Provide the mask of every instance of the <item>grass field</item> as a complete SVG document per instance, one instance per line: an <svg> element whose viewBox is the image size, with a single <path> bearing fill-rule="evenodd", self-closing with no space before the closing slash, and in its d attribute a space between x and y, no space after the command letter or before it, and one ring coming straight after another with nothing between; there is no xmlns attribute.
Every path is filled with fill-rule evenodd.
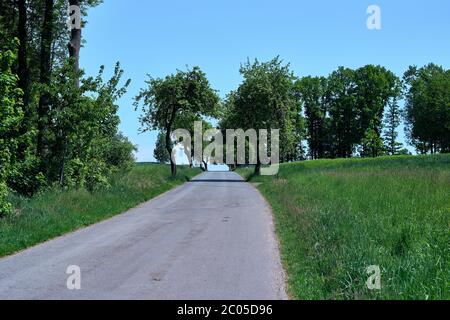
<svg viewBox="0 0 450 320"><path fill-rule="evenodd" d="M137 164L130 172L115 176L110 189L90 193L85 190L59 191L49 190L31 199L23 198L12 195L10 200L14 205L16 212L15 216L0 220L0 257L5 256L63 234L95 223L121 213L166 191L186 181L200 173L200 169L191 169L183 167L178 168L178 175L176 179L170 178L170 166L152 164Z"/></svg>
<svg viewBox="0 0 450 320"><path fill-rule="evenodd" d="M450 292L450 232L450 155L401 157L370 159L322 160L282 165L278 177L251 177L252 168L242 169L237 171L252 182L259 182L258 188L270 203L274 210L276 228L281 247L283 263L288 275L288 286L291 297L297 299L450 299ZM366 283L369 276L366 272L366 267L377 264L381 269L381 290L368 290Z"/></svg>

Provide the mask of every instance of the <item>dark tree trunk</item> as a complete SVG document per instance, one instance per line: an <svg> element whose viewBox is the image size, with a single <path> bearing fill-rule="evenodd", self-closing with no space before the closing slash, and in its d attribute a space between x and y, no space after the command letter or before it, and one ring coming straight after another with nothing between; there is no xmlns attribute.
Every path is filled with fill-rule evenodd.
<svg viewBox="0 0 450 320"><path fill-rule="evenodd" d="M254 174L257 176L261 175L261 163L259 151L259 140L257 143L257 147L258 145L256 152L257 150L257 162L255 166L255 170Z"/></svg>
<svg viewBox="0 0 450 320"><path fill-rule="evenodd" d="M172 146L171 139L171 124L166 130L166 150L168 151L170 160L171 169L171 173L173 177L175 177L177 173L177 169L176 164L173 160L172 157L172 149L171 144Z"/></svg>
<svg viewBox="0 0 450 320"><path fill-rule="evenodd" d="M28 43L27 28L27 13L26 0L18 0L17 4L19 16L18 23L18 28L17 32L19 41L18 56L18 69L17 73L19 78L18 86L23 90L23 98L22 96L23 103L24 119L20 127L20 134L25 135L28 131L31 124L31 120L33 116L29 106L29 98L30 94L29 87L29 71L27 59L27 47ZM18 147L18 158L24 160L26 151L28 145L26 142L21 142Z"/></svg>
<svg viewBox="0 0 450 320"><path fill-rule="evenodd" d="M203 160L202 162L203 162L204 167L205 171L208 171L208 163L207 162Z"/></svg>
<svg viewBox="0 0 450 320"><path fill-rule="evenodd" d="M40 61L40 83L46 85L50 85L51 77L51 55L53 38L54 10L54 0L45 0L45 7L44 18L42 27ZM41 158L44 156L46 144L45 139L45 132L48 124L49 98L49 94L45 92L41 94L38 107L38 123L37 146L37 153Z"/></svg>
<svg viewBox="0 0 450 320"><path fill-rule="evenodd" d="M71 57L73 60L75 71L78 72L79 70L79 60L80 56L81 40L81 28L77 29L75 25L71 29L71 39L68 45L70 59ZM79 8L80 2L81 1L77 0L69 0L69 5L74 6L78 6ZM79 86L79 81L78 79L77 85ZM72 15L75 12L71 12Z"/></svg>
<svg viewBox="0 0 450 320"><path fill-rule="evenodd" d="M18 29L18 38L20 43L18 50L18 66L19 86L23 92L23 102L25 109L25 113L27 113L29 100L29 76L27 58L27 46L28 42L27 29L27 15L26 0L18 0L18 10L19 14Z"/></svg>
<svg viewBox="0 0 450 320"><path fill-rule="evenodd" d="M255 172L253 173L257 176L261 175L261 164L259 160L258 161L255 167Z"/></svg>
<svg viewBox="0 0 450 320"><path fill-rule="evenodd" d="M79 71L79 62L81 43L81 27L77 28L76 26L72 25L71 30L71 39L68 45L69 57L71 58L74 65L74 71L77 72ZM61 187L63 187L65 182L65 162L67 151L69 141L66 135L64 138L64 145L62 149L62 154L60 163L59 174L59 179ZM79 0L69 0L69 6L75 6L79 7ZM72 16L75 12L73 11L69 13L75 20L82 17L76 17ZM80 81L77 77L77 81L76 84L78 88L80 85Z"/></svg>

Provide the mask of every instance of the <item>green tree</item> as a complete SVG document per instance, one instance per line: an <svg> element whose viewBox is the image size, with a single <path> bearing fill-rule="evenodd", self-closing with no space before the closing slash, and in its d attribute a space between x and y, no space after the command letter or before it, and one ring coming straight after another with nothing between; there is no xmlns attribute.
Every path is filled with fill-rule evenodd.
<svg viewBox="0 0 450 320"><path fill-rule="evenodd" d="M414 145L418 152L423 153L450 152L450 71L434 64L430 64L420 68L412 66L404 73L405 97L406 102L405 108L406 132L411 144Z"/></svg>
<svg viewBox="0 0 450 320"><path fill-rule="evenodd" d="M329 76L327 90L327 104L329 105L331 136L334 146L333 156L345 158L353 156L357 145L361 145L361 155L377 156L383 152L380 142L381 138L384 112L387 105L399 97L401 90L400 80L391 72L380 66L368 65L356 70L341 67ZM370 145L370 150L363 149ZM368 145L367 141L373 141Z"/></svg>
<svg viewBox="0 0 450 320"><path fill-rule="evenodd" d="M179 129L174 126L183 114L188 114L197 118L201 116L216 116L219 103L219 98L215 90L212 89L205 75L198 66L184 71L179 71L175 74L170 75L163 79L150 77L146 83L148 88L143 88L135 99L135 108L138 109L142 104L142 114L140 117L141 127L141 131L158 130L164 132L166 141L167 152L172 155L172 147L171 136L174 130ZM172 176L176 176L176 164L171 157L170 159Z"/></svg>
<svg viewBox="0 0 450 320"><path fill-rule="evenodd" d="M401 84L400 79L384 67L372 65L367 65L356 70L355 73L356 112L357 126L356 131L357 139L362 139L367 142L369 136L370 146L370 150L364 151L363 155L367 154L371 156L376 157L383 153L383 144L380 143L381 139L383 124L383 117L386 107L391 103L396 103L401 93ZM368 144L364 143L363 149Z"/></svg>
<svg viewBox="0 0 450 320"><path fill-rule="evenodd" d="M329 120L327 116L327 105L326 101L327 79L323 77L304 77L296 82L296 89L301 100L303 108L305 112L308 146L311 159L320 159L326 157L327 151L329 148Z"/></svg>
<svg viewBox="0 0 450 320"><path fill-rule="evenodd" d="M97 77L82 78L82 71L77 72L73 65L73 60L69 60L66 64L55 70L49 92L51 111L49 115L52 121L48 129L47 138L49 146L46 161L48 169L48 177L50 181L58 181L61 186L70 185L84 186L89 177L89 187L95 186L97 179L99 184L104 184L111 169L104 156L103 150L112 143L116 142L118 132L119 118L117 114L118 108L116 102L126 91L131 80L126 81L123 86L119 86L123 73L119 63L117 63L112 78L104 83L103 79L104 67L102 66ZM81 86L77 85L81 78Z"/></svg>
<svg viewBox="0 0 450 320"><path fill-rule="evenodd" d="M232 126L231 128L247 130L252 129L259 130L263 129L267 130L276 129L280 129L280 154L281 160L288 160L296 154L304 130L301 114L301 105L298 98L295 93L295 84L296 78L290 69L289 64L283 64L281 58L277 57L267 62L260 62L256 60L252 63L249 61L241 67L240 71L244 79L243 83L239 87L233 95L233 106L231 112L234 114L226 120L226 124ZM258 151L257 162L255 169L255 174L260 174L261 164Z"/></svg>
<svg viewBox="0 0 450 320"><path fill-rule="evenodd" d="M15 151L9 155L9 173L2 179L7 179L9 187L25 195L31 195L45 184L50 185L56 182L64 186L76 185L81 186L87 185L94 186L97 180L101 185L107 182L107 176L118 167L128 166L132 162L134 146L124 137L117 132L118 121L116 100L125 92L125 87L118 87L122 71L118 65L113 78L106 83L102 81L101 74L96 78L83 78L83 71L79 69L78 60L81 43L81 29L69 31L66 26L68 5L80 5L82 16L86 17L88 8L100 4L101 0L37 0L33 1L19 0L0 1L0 48L15 51L15 46L11 44L10 38L19 38L18 59L14 60L10 67L12 73L19 76L17 84L23 91L22 104L23 115L18 127ZM87 23L83 19L82 26Z"/></svg>
<svg viewBox="0 0 450 320"><path fill-rule="evenodd" d="M358 125L357 121L356 98L355 71L341 66L339 69L335 71L328 77L327 96L327 104L329 105L330 123L330 136L333 143L331 157L349 158L353 155L355 145L361 141L361 137L358 136L357 129Z"/></svg>
<svg viewBox="0 0 450 320"><path fill-rule="evenodd" d="M403 148L403 144L397 141L398 137L397 129L401 123L401 111L396 97L389 102L387 111L385 117L385 127L384 138L385 148L389 155L398 155Z"/></svg>
<svg viewBox="0 0 450 320"><path fill-rule="evenodd" d="M154 157L158 162L163 164L171 162L170 161L170 155L167 150L172 148L173 147L167 148L166 147L166 142L165 135L162 131L158 134L154 153Z"/></svg>
<svg viewBox="0 0 450 320"><path fill-rule="evenodd" d="M372 157L374 158L380 156L383 149L384 148L383 141L380 137L378 133L373 129L373 126L370 126L368 130L366 131L364 136L361 142L361 146L360 155L363 157Z"/></svg>
<svg viewBox="0 0 450 320"><path fill-rule="evenodd" d="M18 77L12 72L11 67L18 56L13 51L0 48L0 216L7 214L11 209L11 205L6 202L7 189L6 184L12 165L12 159L17 151L20 132L18 130L23 117L23 112L21 106L21 101L22 91L18 86Z"/></svg>

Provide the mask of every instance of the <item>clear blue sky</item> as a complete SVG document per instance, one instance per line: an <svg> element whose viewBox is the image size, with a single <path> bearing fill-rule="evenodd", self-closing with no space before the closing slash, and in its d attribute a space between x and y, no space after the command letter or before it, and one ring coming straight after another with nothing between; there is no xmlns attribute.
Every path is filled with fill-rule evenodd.
<svg viewBox="0 0 450 320"><path fill-rule="evenodd" d="M125 77L133 80L127 94L119 101L121 123L120 130L139 146L138 161L153 161L153 151L156 133L138 134L138 114L132 107L133 98L144 84L147 74L157 77L162 77L186 66L200 66L207 74L212 85L222 96L239 85L241 78L238 71L241 63L248 58L267 60L279 55L290 64L297 76L316 75L327 75L340 65L355 68L368 64L381 64L400 76L410 64L422 65L431 62L450 68L450 0L440 0L273 0L133 0L121 1L105 0L104 4L89 11L88 24L83 31L83 37L87 42L81 53L81 65L89 75L94 75L103 63L111 73L116 61L120 61L125 71ZM382 14L382 30L367 30L367 7L373 4L380 6Z"/></svg>

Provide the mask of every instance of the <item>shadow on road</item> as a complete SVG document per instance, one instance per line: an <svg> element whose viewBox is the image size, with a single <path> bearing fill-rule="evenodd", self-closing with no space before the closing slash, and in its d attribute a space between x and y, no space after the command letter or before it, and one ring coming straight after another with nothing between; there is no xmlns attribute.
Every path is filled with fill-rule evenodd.
<svg viewBox="0 0 450 320"><path fill-rule="evenodd" d="M244 180L240 180L220 179L198 179L196 180L192 180L189 182L194 183L204 183L208 182L215 183L229 183L227 182L234 183L245 183L245 181Z"/></svg>

